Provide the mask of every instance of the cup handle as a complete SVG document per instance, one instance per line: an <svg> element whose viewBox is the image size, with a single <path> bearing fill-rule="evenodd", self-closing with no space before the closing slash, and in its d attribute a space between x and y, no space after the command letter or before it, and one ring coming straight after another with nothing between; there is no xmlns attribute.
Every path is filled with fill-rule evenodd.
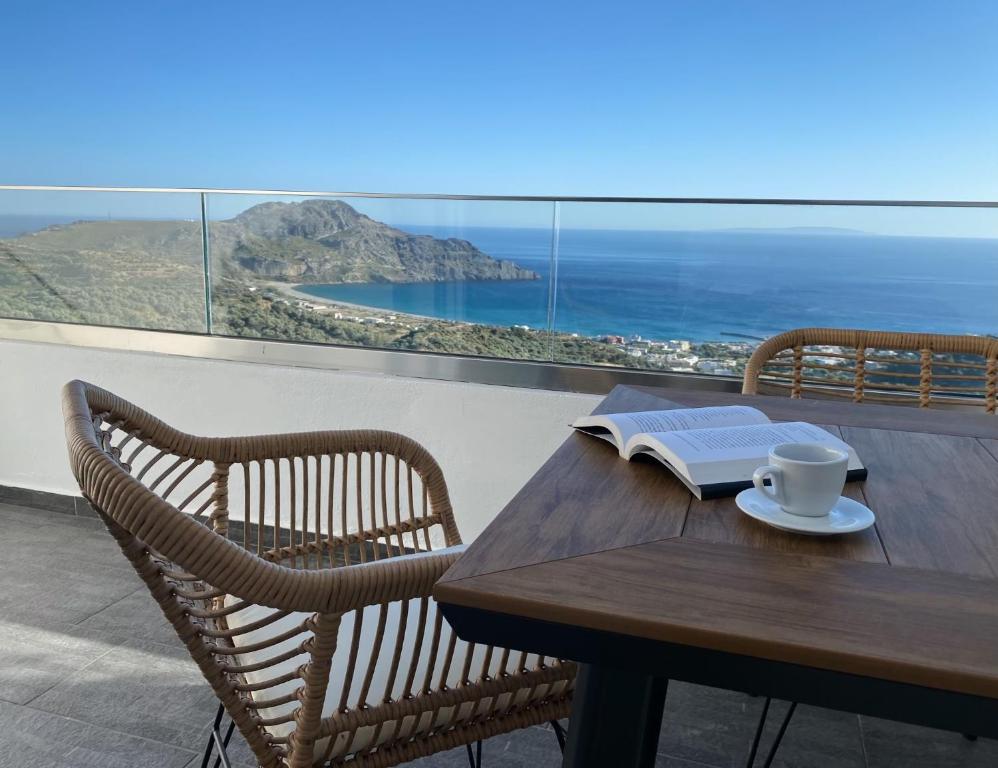
<svg viewBox="0 0 998 768"><path fill-rule="evenodd" d="M769 465L761 467L755 470L752 478L753 484L758 491L765 496L778 504L782 506L784 502L781 479L781 471L778 467ZM765 486L764 481L767 476L771 479L771 487Z"/></svg>

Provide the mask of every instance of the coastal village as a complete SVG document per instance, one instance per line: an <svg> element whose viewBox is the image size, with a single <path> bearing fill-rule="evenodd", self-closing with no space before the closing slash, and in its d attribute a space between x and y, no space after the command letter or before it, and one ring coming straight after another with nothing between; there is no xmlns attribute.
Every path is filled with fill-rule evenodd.
<svg viewBox="0 0 998 768"><path fill-rule="evenodd" d="M679 339L664 341L645 339L638 335L627 337L616 335L599 336L599 341L612 345L643 365L639 366L681 372L696 372L716 375L741 376L746 362L755 346L746 341L727 342L723 341L701 342Z"/></svg>

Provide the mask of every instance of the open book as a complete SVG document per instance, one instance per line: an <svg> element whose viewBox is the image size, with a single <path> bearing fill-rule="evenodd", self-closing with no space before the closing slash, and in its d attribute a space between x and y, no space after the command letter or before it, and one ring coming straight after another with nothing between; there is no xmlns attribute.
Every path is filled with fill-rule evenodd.
<svg viewBox="0 0 998 768"><path fill-rule="evenodd" d="M819 443L845 451L849 456L847 480L863 480L868 473L851 447L824 429L804 422L772 423L765 414L755 408L740 405L599 415L580 417L572 425L577 430L606 440L617 447L621 456L629 460L639 455L648 455L663 463L700 499L730 496L752 485L753 470L768 463L768 450L777 444L794 442Z"/></svg>

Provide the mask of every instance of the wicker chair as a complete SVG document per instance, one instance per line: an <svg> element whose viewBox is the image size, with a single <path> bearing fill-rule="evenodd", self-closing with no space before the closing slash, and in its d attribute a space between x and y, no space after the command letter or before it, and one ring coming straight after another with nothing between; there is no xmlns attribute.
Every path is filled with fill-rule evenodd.
<svg viewBox="0 0 998 768"><path fill-rule="evenodd" d="M998 339L989 337L814 328L792 330L770 338L756 349L746 367L743 386L744 394L769 394L789 391L791 397L849 397L856 402L874 401L923 407L934 405L983 405L988 413L995 413L998 378Z"/></svg>
<svg viewBox="0 0 998 768"><path fill-rule="evenodd" d="M474 766L471 744L490 736L568 716L575 672L572 663L460 641L430 598L433 585L462 550L442 472L432 457L413 440L386 431L346 431L231 438L203 438L181 433L110 392L76 380L63 388L66 429L71 465L82 490L160 606L221 702L203 764L218 750L217 763L229 764L224 748L236 726L263 767L300 768L317 765L387 766L464 744ZM220 733L223 709L232 718L224 737Z"/></svg>

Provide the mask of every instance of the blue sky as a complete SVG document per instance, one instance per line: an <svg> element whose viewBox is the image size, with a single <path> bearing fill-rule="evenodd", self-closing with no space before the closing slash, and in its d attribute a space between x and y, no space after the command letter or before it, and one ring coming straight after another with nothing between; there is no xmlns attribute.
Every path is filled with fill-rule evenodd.
<svg viewBox="0 0 998 768"><path fill-rule="evenodd" d="M0 126L0 183L239 187L516 194L855 197L998 199L998 1L717 2L702 0L609 3L507 2L73 3L7 1L0 79L5 106ZM998 213L940 214L941 227L998 230ZM892 216L824 212L804 223L871 226ZM511 214L518 224L548 220L549 212L522 208ZM594 217L631 226L645 219L615 210ZM465 211L447 215L488 224L500 213ZM749 218L763 225L783 224L782 212L774 219L756 212ZM703 221L742 226L750 222L706 214ZM898 226L918 228L926 216L900 216Z"/></svg>

